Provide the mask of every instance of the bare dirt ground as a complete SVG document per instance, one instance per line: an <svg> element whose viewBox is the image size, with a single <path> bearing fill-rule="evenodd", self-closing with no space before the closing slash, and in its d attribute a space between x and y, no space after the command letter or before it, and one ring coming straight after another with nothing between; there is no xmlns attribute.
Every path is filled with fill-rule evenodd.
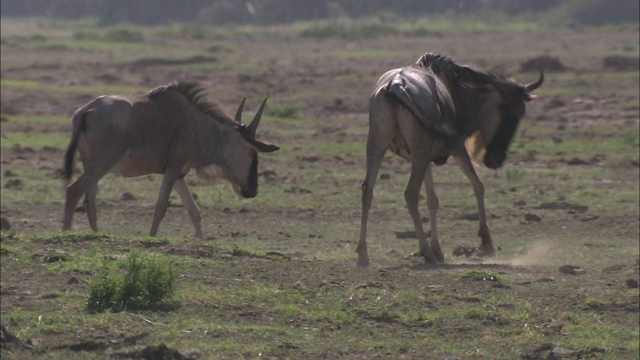
<svg viewBox="0 0 640 360"><path fill-rule="evenodd" d="M534 142L549 133L526 132L527 122L551 129L573 128L584 143L625 135L625 127L638 131L638 76L625 83L622 91L616 81L598 81L606 74L619 74L620 70L604 67L603 58L608 53L619 53L625 44L638 44L637 32L595 33L454 35L438 38L389 38L354 40L313 40L287 36L225 39L236 49L231 53L215 54L219 65L200 68L197 63L209 60L195 57L194 64L154 64L152 59L178 57L171 49L173 41L166 41L167 54L108 54L102 58L53 50L3 49L1 78L29 80L48 86L49 91L2 87L2 134L27 133L69 133L69 123L23 124L10 120L15 115L67 115L97 94L63 92L50 96L53 89L70 85L126 85L146 89L178 79L198 79L230 109L244 95L255 103L266 94L280 104L303 104L298 116L315 120L309 128L314 143L359 143L363 151L350 158L305 151L306 135L295 135L295 118L285 132L264 122L265 137L301 155L264 158L261 179L261 188L279 187L293 200L313 201L310 206L257 206L250 203L201 203L208 240L155 244L149 248L168 254L220 260L200 272L183 274L180 285L186 288L204 284L218 289L240 284L257 283L284 289L296 289L309 298L329 287L347 293L366 286L389 291L413 291L430 296L459 293L464 302L474 302L488 292L509 294L552 312L538 344L525 354L531 358L559 358L563 349L543 348L572 334L552 319L576 310L589 297L601 299L593 320L638 333L638 297L628 292L638 286L639 267L638 248L638 162L637 153L616 163L613 171L603 157L568 152L547 158L527 159L524 153L515 153L507 167L579 170L594 175L594 191L623 184L632 189L627 203L621 206L632 211L562 200L570 185L529 179L525 189L504 189L502 194L520 193L509 206L491 210L495 241L509 255L483 261L464 258L462 246L477 244L474 236L473 208L441 203L442 236L451 239L444 245L448 264L433 266L407 255L416 244L410 233L404 237L401 230L412 231L400 189L394 202L375 203L371 242L373 266L358 270L352 250L356 245L360 210L359 181L331 178L336 196L351 196L350 206L331 206L314 197L315 181L322 181L322 169L363 176L368 91L382 71L412 62L425 51L434 51L487 70L500 70L526 82L536 79L536 72L521 72L520 62L544 54L558 54L566 69L548 73L541 98L531 106L517 142ZM160 355L129 354L131 358L259 357L255 352L200 352L172 355L175 348L151 348L158 343L135 338L136 332L95 327L39 334L36 338L13 337L24 324L11 322L7 316L19 309L54 313L62 305L41 294L87 290L87 273L62 273L13 261L15 253L1 252L2 356L9 358L46 357L48 352L70 356L112 356L128 346L143 344ZM264 356L275 358L429 358L429 354L462 358L501 358L485 348L478 356L407 347L368 348L339 343L323 351L281 343ZM2 145L2 193L26 191L32 185L22 175L21 166L33 166L42 177L55 177L62 161L62 149L53 147L6 146ZM61 190L43 190L44 201L31 198L2 205L2 217L20 234L34 235L58 230L62 206ZM151 197L128 201L114 198L102 200L99 218L101 229L125 237L146 235L159 179L155 178ZM200 312L262 324L273 322L269 315L248 307L213 309L194 302L179 309L187 315ZM39 250L62 248L78 251L99 247L103 253L117 253L125 244L98 237L67 244L31 242L22 250L34 254ZM428 330L403 326L392 318L370 316L360 325L410 341ZM193 231L184 210L178 206L171 208L160 229L161 235L189 239ZM453 275L473 268L492 271L513 280L507 284L489 281L451 281ZM234 242L244 244L245 238L257 239L250 246L283 255L282 261L235 254L230 250ZM595 346L589 351L568 353L573 358L639 358L628 349L603 349ZM477 342L478 333L453 324L445 336L451 342ZM408 165L392 158L382 169L394 179L408 177ZM553 92L554 87L580 81L585 87L584 93ZM20 247L20 236L3 230L2 243L4 247ZM471 190L462 180L435 188L439 192ZM508 238L537 240L520 251L509 249ZM602 135L585 126L606 123L616 130ZM85 215L77 212L74 227L79 230L87 230ZM231 330L217 332L210 341L240 336ZM315 325L328 338L344 329ZM491 173L483 174L489 198L494 195ZM500 318L486 318L487 329L500 328ZM321 174L311 178L295 173L311 169ZM199 184L193 187L202 198L209 185ZM536 194L554 201L528 200ZM392 238L398 233L391 243L380 245L381 238ZM312 325L291 323L293 330ZM244 62L246 71L231 65ZM461 231L453 224L465 224ZM560 242L565 237L569 248Z"/></svg>

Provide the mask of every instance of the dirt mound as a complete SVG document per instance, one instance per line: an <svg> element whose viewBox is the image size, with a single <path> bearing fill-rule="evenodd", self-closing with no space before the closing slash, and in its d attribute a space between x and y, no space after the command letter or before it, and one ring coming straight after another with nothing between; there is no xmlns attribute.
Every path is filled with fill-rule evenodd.
<svg viewBox="0 0 640 360"><path fill-rule="evenodd" d="M135 61L131 63L131 66L136 68L138 67L159 66L182 65L196 64L209 63L213 63L218 61L215 57L199 56L199 55L190 57L178 59L154 58L143 58Z"/></svg>
<svg viewBox="0 0 640 360"><path fill-rule="evenodd" d="M603 58L603 63L604 67L620 71L625 71L636 70L640 69L640 57L625 56L615 55L613 56L607 56Z"/></svg>
<svg viewBox="0 0 640 360"><path fill-rule="evenodd" d="M534 57L526 60L521 63L521 70L527 72L547 71L550 72L559 71L563 71L568 70L557 57L553 57L549 55L542 55L540 56Z"/></svg>

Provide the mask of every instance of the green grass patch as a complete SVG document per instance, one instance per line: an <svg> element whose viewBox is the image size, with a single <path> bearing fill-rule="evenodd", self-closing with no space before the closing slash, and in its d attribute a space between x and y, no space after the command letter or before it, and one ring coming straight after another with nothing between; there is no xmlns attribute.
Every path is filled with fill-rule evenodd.
<svg viewBox="0 0 640 360"><path fill-rule="evenodd" d="M13 89L29 92L33 91L37 92L46 91L53 93L57 93L59 92L66 95L85 94L97 96L111 94L123 94L146 93L149 89L124 85L101 85L97 86L93 85L76 85L62 86L55 84L48 84L30 80L12 79L1 79L0 84L1 86ZM84 104L78 104L77 106L79 107Z"/></svg>
<svg viewBox="0 0 640 360"><path fill-rule="evenodd" d="M62 133L48 133L26 132L13 132L11 133L3 134L2 145L3 148L9 148L18 145L22 148L30 148L33 150L39 150L45 147L48 147L60 149L65 149L69 142L70 134Z"/></svg>
<svg viewBox="0 0 640 360"><path fill-rule="evenodd" d="M475 269L471 270L467 270L456 274L455 277L459 279L467 279L475 281L488 281L501 283L507 281L506 277L497 273L488 270L482 269Z"/></svg>
<svg viewBox="0 0 640 360"><path fill-rule="evenodd" d="M51 115L23 115L25 114L8 115L2 114L1 117L5 119L2 123L5 124L12 124L16 123L28 125L54 124L63 123L68 123L71 127L71 116Z"/></svg>
<svg viewBox="0 0 640 360"><path fill-rule="evenodd" d="M90 284L90 291L86 307L89 312L94 313L109 311L136 310L156 310L176 307L175 303L169 303L175 290L176 273L170 259L156 253L143 254L134 251L128 254L128 259L121 266L116 262L103 262Z"/></svg>

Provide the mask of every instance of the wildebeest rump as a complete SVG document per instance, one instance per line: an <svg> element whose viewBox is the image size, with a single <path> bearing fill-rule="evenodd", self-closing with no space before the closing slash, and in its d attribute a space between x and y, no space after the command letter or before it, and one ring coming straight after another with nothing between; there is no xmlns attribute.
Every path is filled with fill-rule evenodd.
<svg viewBox="0 0 640 360"><path fill-rule="evenodd" d="M520 85L515 82L459 65L447 57L433 53L426 53L413 65L388 71L379 78L370 97L369 108L369 131L366 154L366 175L362 187L362 212L360 236L357 249L359 266L367 266L369 262L366 239L367 222L378 172L387 149L411 161L410 177L404 196L418 237L420 254L429 262L443 262L444 258L439 244L436 217L438 206L438 199L434 191L431 164L444 164L449 156L453 156L473 187L478 207L480 225L478 235L482 240L480 250L487 255L494 255L495 250L486 221L484 202L484 188L475 171L471 159L493 169L501 167L506 157L507 150L521 119L525 113L525 102L536 98L530 93L542 84L544 78L542 72L537 82L527 85ZM430 223L431 247L427 243L418 208L420 187L423 181L426 189Z"/></svg>
<svg viewBox="0 0 640 360"><path fill-rule="evenodd" d="M70 230L75 207L81 197L85 195L85 208L91 229L97 232L97 216L96 203L97 183L104 175L113 170L123 176L131 177L155 173L164 174L154 213L150 235L155 236L166 211L171 190L175 188L188 212L197 237L202 237L200 212L191 195L184 178L191 169L195 169L197 175L206 179L221 178L230 182L235 192L242 197L251 198L256 196L258 185L257 173L258 159L257 152L272 152L278 150L277 146L256 140L255 136L266 101L262 103L252 122L247 127L241 123L241 115L245 100L241 101L234 120L216 103L206 100L206 90L195 83L175 82L152 90L145 94L100 96L76 111L73 117L73 131L64 162L64 171L66 183L71 179L76 149L80 154L84 171L73 184L67 187L64 211L63 230Z"/></svg>

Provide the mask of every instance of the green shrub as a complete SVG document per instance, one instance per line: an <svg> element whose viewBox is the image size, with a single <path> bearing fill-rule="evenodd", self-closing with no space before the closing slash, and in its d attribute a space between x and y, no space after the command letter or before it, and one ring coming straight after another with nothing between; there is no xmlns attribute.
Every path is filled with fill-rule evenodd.
<svg viewBox="0 0 640 360"><path fill-rule="evenodd" d="M269 107L269 114L278 117L288 119L295 118L299 117L300 113L304 106L304 104L300 102L285 104L274 102Z"/></svg>
<svg viewBox="0 0 640 360"><path fill-rule="evenodd" d="M206 50L209 52L217 53L221 52L225 52L229 53L234 51L234 48L230 45L222 43L216 43L218 44L213 44L209 46Z"/></svg>
<svg viewBox="0 0 640 360"><path fill-rule="evenodd" d="M143 35L141 32L119 28L112 28L114 29L109 29L102 34L98 32L94 31L83 30L77 31L72 35L75 40L88 41L120 42L143 42Z"/></svg>
<svg viewBox="0 0 640 360"><path fill-rule="evenodd" d="M455 277L459 279L468 279L476 281L488 281L501 283L505 281L505 277L488 270L480 269L478 270L469 270L465 271L455 274Z"/></svg>
<svg viewBox="0 0 640 360"><path fill-rule="evenodd" d="M114 29L110 29L106 31L103 37L104 41L119 42L143 42L143 34L138 31L129 30L127 29L116 28Z"/></svg>
<svg viewBox="0 0 640 360"><path fill-rule="evenodd" d="M169 307L169 301L175 290L175 280L176 276L170 260L162 255L154 254L149 254L142 256L137 252L132 252L122 267L116 263L104 262L90 285L90 293L87 303L87 310L94 313L109 311L136 310L156 310Z"/></svg>

